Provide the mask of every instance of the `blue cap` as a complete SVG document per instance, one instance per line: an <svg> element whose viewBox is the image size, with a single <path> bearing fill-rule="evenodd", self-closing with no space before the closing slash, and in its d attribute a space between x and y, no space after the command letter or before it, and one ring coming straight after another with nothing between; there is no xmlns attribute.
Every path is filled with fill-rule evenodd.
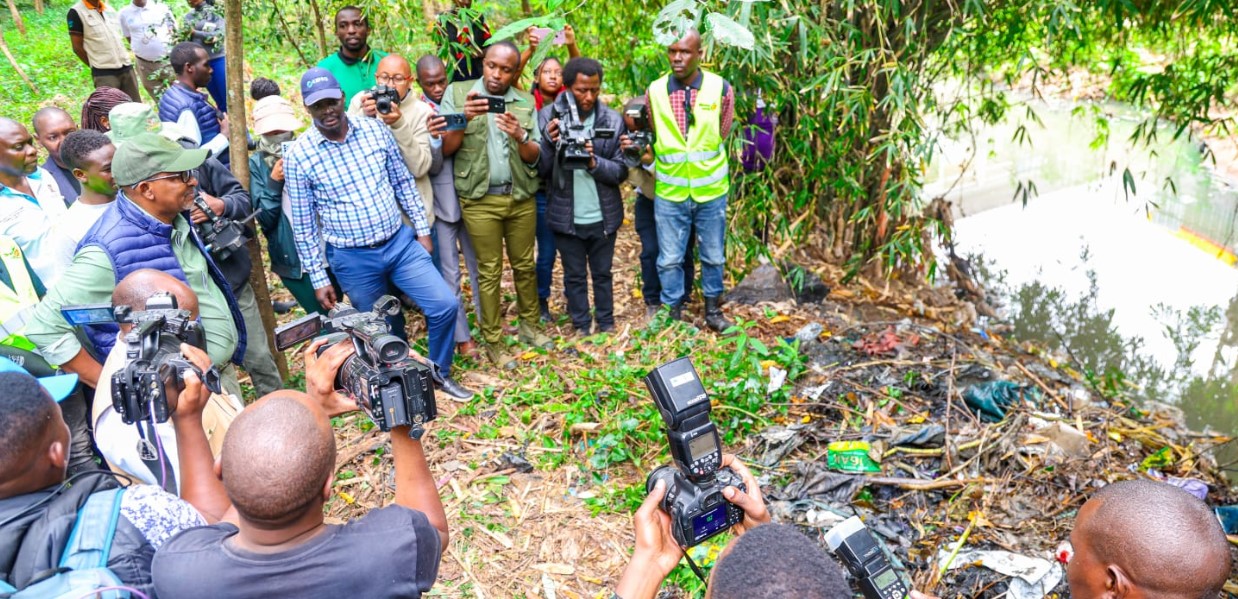
<svg viewBox="0 0 1238 599"><path fill-rule="evenodd" d="M75 374L65 374L43 377L37 379L40 384L51 396L56 402L60 402L73 393L77 386L79 376ZM0 357L0 373L12 372L28 374L26 370L16 363L5 357Z"/></svg>
<svg viewBox="0 0 1238 599"><path fill-rule="evenodd" d="M314 67L306 71L301 78L301 94L305 105L310 106L324 99L343 99L343 92L341 86L331 72L321 67Z"/></svg>

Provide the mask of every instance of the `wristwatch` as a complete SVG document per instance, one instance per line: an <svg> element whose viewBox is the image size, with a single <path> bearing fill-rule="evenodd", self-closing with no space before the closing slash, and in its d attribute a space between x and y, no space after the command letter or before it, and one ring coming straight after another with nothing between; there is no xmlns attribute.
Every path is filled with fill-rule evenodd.
<svg viewBox="0 0 1238 599"><path fill-rule="evenodd" d="M523 136L519 142L519 145L527 144L530 140L531 136L528 130L524 130Z"/></svg>

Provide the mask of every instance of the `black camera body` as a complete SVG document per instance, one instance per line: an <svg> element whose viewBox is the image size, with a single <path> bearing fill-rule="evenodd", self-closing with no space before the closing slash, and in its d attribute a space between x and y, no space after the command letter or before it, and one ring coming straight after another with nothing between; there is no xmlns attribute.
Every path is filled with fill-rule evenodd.
<svg viewBox="0 0 1238 599"><path fill-rule="evenodd" d="M726 500L721 491L731 485L747 493L741 477L729 468L723 467L720 436L714 424L709 420L710 400L689 358L684 357L660 366L646 376L644 380L667 427L667 434L674 465L656 468L647 478L647 490L652 490L658 479L666 482L666 493L660 506L671 518L672 535L678 544L685 549L701 543L741 522L744 515L742 509Z"/></svg>
<svg viewBox="0 0 1238 599"><path fill-rule="evenodd" d="M238 251L243 251L247 242L251 235L244 223L253 218L256 212L244 221L237 221L216 215L199 193L195 194L194 203L207 217L208 221L199 225L198 230L207 251L211 253L217 262L225 261Z"/></svg>
<svg viewBox="0 0 1238 599"><path fill-rule="evenodd" d="M865 599L904 599L910 593L910 586L902 580L875 537L856 515L834 526L826 535L825 539L830 549L843 563L858 583Z"/></svg>
<svg viewBox="0 0 1238 599"><path fill-rule="evenodd" d="M641 159L646 150L654 143L655 139L648 108L644 104L625 109L625 117L632 119L635 128L627 134L632 144L623 150L624 164L630 168L641 167Z"/></svg>
<svg viewBox="0 0 1238 599"><path fill-rule="evenodd" d="M276 345L282 351L322 333L328 334L329 343L320 348L319 353L340 342L351 340L355 351L340 367L335 380L336 389L347 391L383 432L399 426L410 426L410 438L419 439L424 433L424 425L437 417L437 407L434 393L433 372L431 368L411 358L407 343L390 333L390 327L384 317L398 313L401 307L398 298L384 295L376 302L372 311L362 312L345 303L338 303L326 317L315 313L275 329Z"/></svg>
<svg viewBox="0 0 1238 599"><path fill-rule="evenodd" d="M111 396L113 407L127 425L147 421L166 422L169 415L167 384L174 383L177 388L183 387L182 372L187 369L193 370L212 392L221 393L220 374L214 366L204 373L181 355L180 344L185 343L204 349L206 345L201 325L188 310L178 309L175 297L166 291L148 298L144 311L132 311L129 306L116 306L113 313L115 322L132 324L133 328L123 337L126 353L126 366L112 375Z"/></svg>
<svg viewBox="0 0 1238 599"><path fill-rule="evenodd" d="M588 170L591 157L586 145L594 139L612 139L616 132L612 129L586 127L579 115L579 111L574 97L569 90L565 90L568 109L564 112L556 101L553 117L559 120L559 139L555 146L557 163L563 170Z"/></svg>
<svg viewBox="0 0 1238 599"><path fill-rule="evenodd" d="M381 114L388 114L392 112L392 107L400 103L399 93L394 87L378 84L368 92L375 101L377 111Z"/></svg>

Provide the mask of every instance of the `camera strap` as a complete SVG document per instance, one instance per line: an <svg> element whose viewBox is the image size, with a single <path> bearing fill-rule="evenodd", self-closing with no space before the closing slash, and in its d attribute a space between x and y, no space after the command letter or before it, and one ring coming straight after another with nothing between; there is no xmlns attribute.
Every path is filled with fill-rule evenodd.
<svg viewBox="0 0 1238 599"><path fill-rule="evenodd" d="M159 485L166 491L174 495L179 495L176 479L175 472L160 444L151 440L158 440L154 425L148 421L144 420L138 423L139 430L138 453L142 462L154 476Z"/></svg>
<svg viewBox="0 0 1238 599"><path fill-rule="evenodd" d="M704 583L709 584L706 576L702 570L690 556L689 552L685 550L684 553L684 558L687 560L688 564L695 575Z"/></svg>

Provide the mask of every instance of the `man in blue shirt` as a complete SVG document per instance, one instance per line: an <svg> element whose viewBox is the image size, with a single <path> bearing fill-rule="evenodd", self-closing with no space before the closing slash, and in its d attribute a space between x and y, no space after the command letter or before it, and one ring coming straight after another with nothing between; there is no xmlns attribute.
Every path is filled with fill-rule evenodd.
<svg viewBox="0 0 1238 599"><path fill-rule="evenodd" d="M302 99L315 125L291 145L284 156L285 186L298 255L315 288L316 297L324 308L330 309L339 301L328 277L323 258L324 241L326 260L355 308L368 311L392 284L414 300L425 314L429 336L429 357L439 368L438 388L454 399L467 402L474 394L449 378L454 349L454 326L459 303L430 260L431 238L422 200L391 131L373 119L351 119L344 113L343 92L335 77L324 68L310 68L301 79ZM412 222L411 228L400 221L401 207ZM404 326L393 326L393 334L406 338Z"/></svg>

